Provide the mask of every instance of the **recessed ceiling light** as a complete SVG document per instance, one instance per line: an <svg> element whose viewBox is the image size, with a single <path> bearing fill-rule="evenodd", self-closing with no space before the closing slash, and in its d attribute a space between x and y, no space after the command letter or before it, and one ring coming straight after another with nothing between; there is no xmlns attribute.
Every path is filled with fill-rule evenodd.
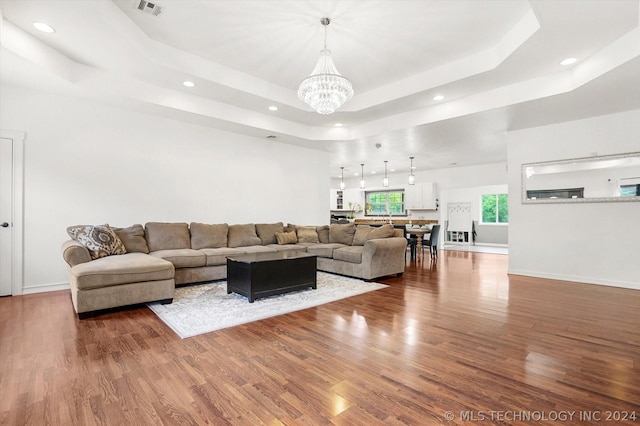
<svg viewBox="0 0 640 426"><path fill-rule="evenodd" d="M577 58L571 57L572 58L567 58L561 61L560 64L564 66L570 65L576 62L577 60Z"/></svg>
<svg viewBox="0 0 640 426"><path fill-rule="evenodd" d="M376 171L372 171L371 174L376 174Z"/></svg>
<svg viewBox="0 0 640 426"><path fill-rule="evenodd" d="M397 169L391 169L388 171L393 172L397 171L395 170Z"/></svg>
<svg viewBox="0 0 640 426"><path fill-rule="evenodd" d="M433 100L436 101L440 101L444 99L444 96L442 95L437 95L433 97Z"/></svg>
<svg viewBox="0 0 640 426"><path fill-rule="evenodd" d="M359 173L355 172L354 175L355 176L359 176Z"/></svg>
<svg viewBox="0 0 640 426"><path fill-rule="evenodd" d="M45 23L41 22L34 22L33 25L35 28L43 32L50 33L54 33L55 31L55 29L51 26Z"/></svg>
<svg viewBox="0 0 640 426"><path fill-rule="evenodd" d="M337 127L341 127L344 125L341 123L335 123L334 126Z"/></svg>
<svg viewBox="0 0 640 426"><path fill-rule="evenodd" d="M278 107L274 105L272 105L267 108L271 111L277 111L278 109Z"/></svg>
<svg viewBox="0 0 640 426"><path fill-rule="evenodd" d="M195 83L191 81L187 80L188 81L183 81L183 83L182 83L185 87L189 87L190 88L195 87Z"/></svg>

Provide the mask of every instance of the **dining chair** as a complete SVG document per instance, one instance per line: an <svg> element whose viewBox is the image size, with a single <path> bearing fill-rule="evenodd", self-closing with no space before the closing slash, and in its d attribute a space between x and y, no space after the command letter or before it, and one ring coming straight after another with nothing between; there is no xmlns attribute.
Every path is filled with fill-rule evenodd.
<svg viewBox="0 0 640 426"><path fill-rule="evenodd" d="M423 239L423 243L422 247L424 252L424 249L425 245L429 247L430 258L434 259L437 258L437 247L440 229L440 225L432 225L429 239L425 241Z"/></svg>

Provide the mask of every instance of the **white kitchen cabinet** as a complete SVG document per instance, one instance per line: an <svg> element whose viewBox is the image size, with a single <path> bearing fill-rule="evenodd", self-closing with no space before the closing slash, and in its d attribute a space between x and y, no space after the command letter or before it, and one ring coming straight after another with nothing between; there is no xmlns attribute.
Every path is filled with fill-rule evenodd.
<svg viewBox="0 0 640 426"><path fill-rule="evenodd" d="M330 189L330 210L340 210L344 208L343 197L343 191L338 189L332 189L334 188Z"/></svg>
<svg viewBox="0 0 640 426"><path fill-rule="evenodd" d="M405 209L408 210L418 209L422 208L422 189L420 184L416 184L414 185L410 185L406 186L405 191Z"/></svg>
<svg viewBox="0 0 640 426"><path fill-rule="evenodd" d="M437 196L435 183L420 183L422 184L409 185L405 187L405 209L410 210L437 210L437 204L436 200Z"/></svg>
<svg viewBox="0 0 640 426"><path fill-rule="evenodd" d="M346 188L343 192L343 209L350 209L350 202L352 206L355 210L356 205L360 204L360 209L364 209L363 192L358 188Z"/></svg>

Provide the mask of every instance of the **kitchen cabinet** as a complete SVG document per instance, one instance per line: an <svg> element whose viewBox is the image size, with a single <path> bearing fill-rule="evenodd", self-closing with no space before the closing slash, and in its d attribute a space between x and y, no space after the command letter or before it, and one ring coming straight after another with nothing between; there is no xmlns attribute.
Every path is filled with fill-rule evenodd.
<svg viewBox="0 0 640 426"><path fill-rule="evenodd" d="M360 205L360 210L364 208L363 193L359 188L346 188L343 192L343 209L350 209L350 202L352 207L351 208L355 209L358 204Z"/></svg>
<svg viewBox="0 0 640 426"><path fill-rule="evenodd" d="M343 191L338 189L330 189L330 210L341 210L345 208L344 203Z"/></svg>
<svg viewBox="0 0 640 426"><path fill-rule="evenodd" d="M437 202L436 183L421 183L419 184L405 186L405 210L437 210Z"/></svg>

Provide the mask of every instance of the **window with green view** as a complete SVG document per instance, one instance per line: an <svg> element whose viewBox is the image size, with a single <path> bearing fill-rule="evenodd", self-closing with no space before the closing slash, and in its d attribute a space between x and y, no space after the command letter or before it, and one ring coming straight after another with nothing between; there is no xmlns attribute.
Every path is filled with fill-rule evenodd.
<svg viewBox="0 0 640 426"><path fill-rule="evenodd" d="M405 215L404 202L404 191L400 190L396 190L394 191L372 191L366 193L366 201L368 209L367 209L366 214L367 216L390 215Z"/></svg>
<svg viewBox="0 0 640 426"><path fill-rule="evenodd" d="M489 194L482 196L482 223L508 223L508 194Z"/></svg>

